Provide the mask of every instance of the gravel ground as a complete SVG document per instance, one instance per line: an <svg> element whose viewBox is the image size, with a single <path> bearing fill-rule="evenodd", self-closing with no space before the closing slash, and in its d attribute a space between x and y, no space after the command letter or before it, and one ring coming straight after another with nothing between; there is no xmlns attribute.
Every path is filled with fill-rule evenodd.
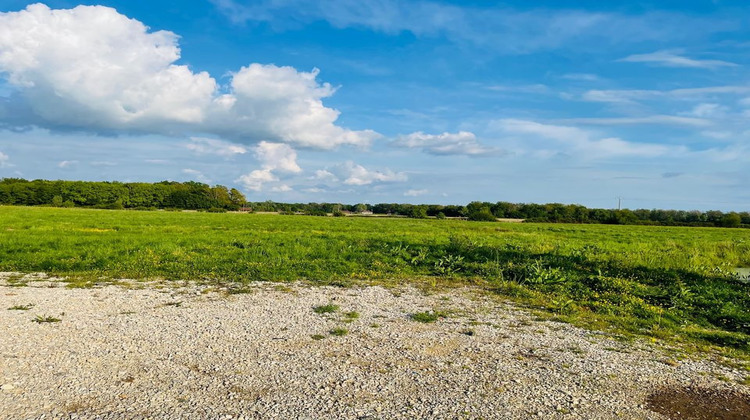
<svg viewBox="0 0 750 420"><path fill-rule="evenodd" d="M539 320L510 304L468 288L430 295L408 288L397 291L374 287L348 289L265 283L251 286L242 294L231 294L205 286L144 284L72 290L40 276L23 287L10 287L11 273L0 274L0 418L14 419L59 418L175 418L235 419L240 418L500 418L667 419L647 408L648 395L663 388L698 388L748 397L749 389L737 383L745 374L707 360L673 361L666 351L648 343L621 343L605 336L560 323ZM450 316L429 324L414 322L409 314L433 309L446 310ZM317 314L313 308L330 302L341 308L334 314ZM33 323L35 316L57 317L61 322ZM349 330L347 335L335 336L328 332L339 327ZM28 310L5 310L12 307L31 304ZM360 317L345 316L355 310Z"/></svg>

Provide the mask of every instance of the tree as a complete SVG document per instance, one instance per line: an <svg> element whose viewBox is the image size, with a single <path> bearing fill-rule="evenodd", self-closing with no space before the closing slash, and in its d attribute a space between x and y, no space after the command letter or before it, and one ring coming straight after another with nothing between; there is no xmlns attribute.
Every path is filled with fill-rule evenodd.
<svg viewBox="0 0 750 420"><path fill-rule="evenodd" d="M51 204L55 207L62 207L63 205L63 198L59 195L57 195L53 197Z"/></svg>
<svg viewBox="0 0 750 420"><path fill-rule="evenodd" d="M427 218L427 207L423 205L416 205L411 208L409 213L409 217L413 218L422 219Z"/></svg>
<svg viewBox="0 0 750 420"><path fill-rule="evenodd" d="M721 220L721 226L729 228L736 228L740 227L742 221L741 216L737 213L733 212L725 215Z"/></svg>
<svg viewBox="0 0 750 420"><path fill-rule="evenodd" d="M246 204L246 197L240 191L235 188L232 188L229 192L229 196L230 200L235 206L242 207Z"/></svg>

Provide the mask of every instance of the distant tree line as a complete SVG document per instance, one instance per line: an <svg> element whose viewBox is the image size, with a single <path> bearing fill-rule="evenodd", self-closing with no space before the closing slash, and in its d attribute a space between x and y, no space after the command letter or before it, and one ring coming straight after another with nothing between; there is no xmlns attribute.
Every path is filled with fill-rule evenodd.
<svg viewBox="0 0 750 420"><path fill-rule="evenodd" d="M86 207L116 209L132 208L137 209L162 209L167 208L205 210L236 210L245 205L246 199L244 195L234 188L230 189L220 185L212 186L195 182L177 182L165 181L157 183L135 183L105 182L28 180L13 178L0 179L0 204L21 205L49 205L63 207Z"/></svg>
<svg viewBox="0 0 750 420"><path fill-rule="evenodd" d="M498 218L523 219L529 222L623 224L723 227L750 227L750 212L697 211L646 209L633 210L591 209L580 205L495 202L472 202L465 206L457 205L423 205L388 203L372 204L311 203L247 202L245 197L239 190L219 185L211 186L196 182L176 182L140 183L28 180L14 178L0 179L0 205L42 205L66 207L85 207L119 209L185 209L215 211L238 210L243 208L260 212L278 212L290 214L330 215L360 214L370 212L374 214L419 218L466 218L470 220L494 220Z"/></svg>

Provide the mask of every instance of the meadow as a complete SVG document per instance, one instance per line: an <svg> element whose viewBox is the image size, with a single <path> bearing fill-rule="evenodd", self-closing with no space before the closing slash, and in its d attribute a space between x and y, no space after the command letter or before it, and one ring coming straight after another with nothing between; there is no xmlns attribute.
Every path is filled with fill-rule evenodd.
<svg viewBox="0 0 750 420"><path fill-rule="evenodd" d="M257 214L72 209L0 206L0 271L41 272L67 277L73 287L120 279L190 280L220 284L239 294L247 283L258 281L300 281L316 284L347 286L356 284L413 285L427 290L470 284L485 292L506 297L547 317L617 334L621 337L647 336L705 351L714 350L745 358L750 354L750 285L736 274L736 267L750 267L750 233L747 229L480 222L451 220L359 217L327 217Z"/></svg>

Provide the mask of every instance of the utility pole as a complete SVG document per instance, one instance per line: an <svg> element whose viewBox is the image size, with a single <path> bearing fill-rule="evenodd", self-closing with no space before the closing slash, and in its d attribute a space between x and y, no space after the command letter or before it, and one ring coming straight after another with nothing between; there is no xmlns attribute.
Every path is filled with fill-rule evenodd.
<svg viewBox="0 0 750 420"><path fill-rule="evenodd" d="M622 197L618 197L618 210L621 210L621 203Z"/></svg>

